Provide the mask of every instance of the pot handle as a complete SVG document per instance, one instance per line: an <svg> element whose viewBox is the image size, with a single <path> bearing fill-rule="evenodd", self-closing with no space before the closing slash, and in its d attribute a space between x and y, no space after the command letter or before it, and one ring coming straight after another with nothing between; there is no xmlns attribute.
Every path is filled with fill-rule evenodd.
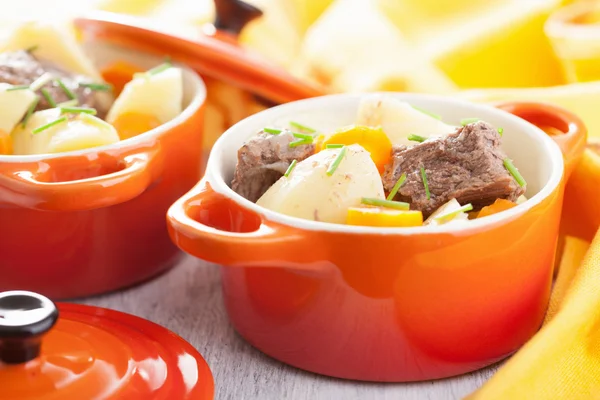
<svg viewBox="0 0 600 400"><path fill-rule="evenodd" d="M119 155L100 153L97 158L91 160L86 156L68 158L50 159L45 161L25 164L21 169L0 173L0 203L5 202L20 207L48 211L84 211L113 206L133 199L145 191L155 180L162 164L158 158L160 151L158 142L148 148L138 149L131 153ZM118 169L115 172L83 179L56 181L56 171L67 166L70 171L76 171L93 162L99 170Z"/></svg>
<svg viewBox="0 0 600 400"><path fill-rule="evenodd" d="M172 239L179 248L188 253L210 262L227 266L240 266L281 267L298 268L298 264L303 264L303 269L310 268L308 264L323 260L319 252L321 248L314 235L305 234L299 230L270 221L260 215L241 206L234 201L213 190L209 182L205 178L188 193L171 206L167 214L167 225Z"/></svg>
<svg viewBox="0 0 600 400"><path fill-rule="evenodd" d="M505 102L493 104L500 109L506 111L527 121L545 131L558 145L562 152L565 163L565 178L569 178L573 170L579 161L585 149L587 137L587 128L581 119L573 113L563 108L551 104L534 102L516 102Z"/></svg>

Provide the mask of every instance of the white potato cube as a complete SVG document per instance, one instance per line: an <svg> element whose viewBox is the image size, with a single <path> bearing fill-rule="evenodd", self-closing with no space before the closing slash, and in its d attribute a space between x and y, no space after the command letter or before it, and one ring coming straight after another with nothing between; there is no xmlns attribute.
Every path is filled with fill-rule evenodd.
<svg viewBox="0 0 600 400"><path fill-rule="evenodd" d="M379 173L368 152L359 145L347 146L345 155L333 173L329 176L327 171L343 149L339 148L324 150L298 163L288 177L283 176L257 201L257 205L291 216L310 220L334 223L345 224L347 216L348 208L360 206L362 197L384 199L384 190Z"/></svg>
<svg viewBox="0 0 600 400"><path fill-rule="evenodd" d="M121 115L128 113L140 113L154 116L162 123L167 122L174 118L182 112L183 92L182 70L179 68L172 67L153 75L145 74L141 74L126 84L123 90L112 106L107 115L107 121L112 123Z"/></svg>
<svg viewBox="0 0 600 400"><path fill-rule="evenodd" d="M382 95L371 95L364 98L359 105L358 115L356 123L360 125L374 126L381 126L383 130L388 136L393 145L408 144L416 144L408 140L408 136L412 134L425 137L436 136L442 136L454 132L456 128L441 121L423 112L416 109L409 104L388 96Z"/></svg>
<svg viewBox="0 0 600 400"><path fill-rule="evenodd" d="M67 121L59 123L40 132L32 133L36 129L57 120L62 117L60 109L55 108L36 112L31 117L25 127L19 125L12 134L14 154L20 155L56 153L95 147L114 143L119 141L119 137L114 127L102 120L91 115L81 113L76 115L67 116Z"/></svg>

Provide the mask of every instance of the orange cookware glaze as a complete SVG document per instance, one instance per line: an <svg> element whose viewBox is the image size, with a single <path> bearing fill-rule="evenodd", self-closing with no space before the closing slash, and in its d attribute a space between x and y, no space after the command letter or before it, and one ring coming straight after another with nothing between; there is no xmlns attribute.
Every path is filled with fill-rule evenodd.
<svg viewBox="0 0 600 400"><path fill-rule="evenodd" d="M95 149L61 154L34 156L0 156L0 291L18 289L31 290L56 299L81 297L113 290L145 280L173 265L179 253L168 237L163 217L169 206L200 178L203 107L205 96L203 84L193 72L187 71L187 83L193 98L182 115L155 130L101 150Z"/></svg>
<svg viewBox="0 0 600 400"><path fill-rule="evenodd" d="M124 400L161 399L184 400L212 400L214 395L214 381L209 367L203 358L189 343L161 326L131 315L102 308L72 304L59 304L58 308L48 299L35 293L22 291L0 292L0 395L4 400L45 399L77 400L82 399L119 399Z"/></svg>
<svg viewBox="0 0 600 400"><path fill-rule="evenodd" d="M276 222L243 206L235 193L214 191L215 182L233 166L209 165L206 178L169 209L168 217L171 236L180 248L196 256L222 265L223 289L226 307L235 329L254 346L277 359L302 369L342 378L373 381L413 381L446 377L478 369L504 358L516 350L536 332L542 323L550 292L565 178L539 202L514 217L501 219L498 215L477 220L492 222L454 233L450 230L426 233L348 232L348 227L322 229L297 227L290 223ZM513 103L501 106L519 116L554 126L564 133L553 137L559 144L566 160L567 171L580 154L587 132L581 120L569 112L548 105ZM227 142L227 132L221 140L223 147Z"/></svg>
<svg viewBox="0 0 600 400"><path fill-rule="evenodd" d="M175 263L178 248L169 240L164 218L167 208L198 181L203 163L203 135L204 85L196 95L202 97L183 118L136 137L129 136L154 127L157 122L144 115L128 115L115 122L122 141L108 150L89 149L76 155L69 154L33 157L2 156L11 143L0 135L0 290L27 289L58 299L81 297L117 289L148 279ZM144 28L139 19L105 13L77 19L75 23L99 60L104 79L112 83L118 93L135 72L150 66L139 64L140 58L166 56L176 63L183 63L208 76L248 89L272 102L283 102L320 94L318 90L303 83L239 47L236 42L236 35L246 22L260 15L260 11L238 0L218 0L217 19L210 32L193 41ZM196 85L188 81L184 83L186 90ZM102 52L111 49L109 60Z"/></svg>

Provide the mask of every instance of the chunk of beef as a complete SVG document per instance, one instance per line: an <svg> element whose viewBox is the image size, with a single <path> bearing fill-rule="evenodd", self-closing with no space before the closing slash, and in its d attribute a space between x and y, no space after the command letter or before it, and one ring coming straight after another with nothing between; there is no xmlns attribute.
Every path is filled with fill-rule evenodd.
<svg viewBox="0 0 600 400"><path fill-rule="evenodd" d="M78 106L96 108L99 117L103 118L107 110L102 107L96 96L95 92L88 88L78 85L84 82L90 83L93 81L89 77L73 74L50 62L38 60L31 52L23 50L22 51L8 52L0 53L0 82L7 83L14 85L29 85L48 71L55 78L44 86L54 101L58 103L70 100L68 96L55 79L59 79L75 95L78 100ZM35 111L51 108L47 100L41 95L40 100Z"/></svg>
<svg viewBox="0 0 600 400"><path fill-rule="evenodd" d="M233 190L250 201L256 202L285 172L294 159L299 162L314 154L315 150L315 144L309 144L290 147L290 143L298 140L290 131L286 130L277 135L261 132L243 145L238 151L238 160L232 185Z"/></svg>
<svg viewBox="0 0 600 400"><path fill-rule="evenodd" d="M483 122L476 122L460 128L455 132L442 138L432 139L411 147L398 146L393 149L391 162L386 166L383 178L384 187L389 192L403 173L407 173L407 178L396 196L396 200L410 202L412 209L421 210L424 216L428 216L445 203L455 197L461 204L471 203L475 209L491 204L498 198L508 199L514 202L525 191L505 168L503 162L507 155L500 149L500 135L490 124ZM430 192L430 198L428 201L421 174L420 167L424 167Z"/></svg>

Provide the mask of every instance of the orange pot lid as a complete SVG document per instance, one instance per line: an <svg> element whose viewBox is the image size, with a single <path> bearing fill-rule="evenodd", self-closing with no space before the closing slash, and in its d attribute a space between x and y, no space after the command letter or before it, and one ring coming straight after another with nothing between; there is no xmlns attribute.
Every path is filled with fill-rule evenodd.
<svg viewBox="0 0 600 400"><path fill-rule="evenodd" d="M204 27L198 37L193 40L170 33L160 31L150 22L141 18L106 12L95 12L88 16L75 19L74 24L86 38L105 41L123 46L164 56L185 64L200 74L229 83L276 103L283 103L323 95L323 90L294 77L282 68L277 67L262 57L240 46L237 41L237 35L246 23L262 14L260 10L240 0L215 0L217 18L214 24Z"/></svg>
<svg viewBox="0 0 600 400"><path fill-rule="evenodd" d="M35 293L22 291L0 292L0 397L5 400L43 399L147 399L160 398L173 400L186 399L195 400L214 399L214 384L210 369L200 354L186 341L164 328L146 320L124 313L96 307L72 304L55 304L47 298Z"/></svg>

